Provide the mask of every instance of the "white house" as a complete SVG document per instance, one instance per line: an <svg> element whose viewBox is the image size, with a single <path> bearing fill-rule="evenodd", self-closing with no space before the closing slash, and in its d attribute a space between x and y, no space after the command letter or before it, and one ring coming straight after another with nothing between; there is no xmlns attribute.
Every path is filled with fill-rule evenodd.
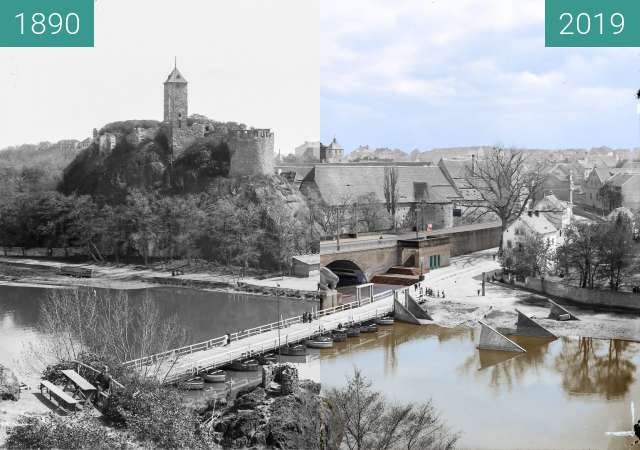
<svg viewBox="0 0 640 450"><path fill-rule="evenodd" d="M548 218L545 213L537 211L528 211L510 225L504 232L503 239L503 250L514 249L521 247L526 238L535 234L539 235L550 243L553 250L562 244L562 233Z"/></svg>

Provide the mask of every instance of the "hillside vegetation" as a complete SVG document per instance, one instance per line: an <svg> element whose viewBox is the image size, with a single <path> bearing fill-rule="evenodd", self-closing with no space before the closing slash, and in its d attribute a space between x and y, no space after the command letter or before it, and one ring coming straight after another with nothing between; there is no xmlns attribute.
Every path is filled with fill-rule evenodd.
<svg viewBox="0 0 640 450"><path fill-rule="evenodd" d="M135 260L147 263L151 259L186 259L201 258L227 266L273 270L286 270L293 254L306 253L319 250L317 227L302 195L279 176L266 176L240 180L228 176L231 153L226 146L206 137L195 142L172 163L167 139L158 123L153 121L127 121L108 124L99 133L109 132L118 135L117 145L111 151L94 143L76 155L65 168L57 188L47 172L22 168L21 176L0 200L0 245L30 247L84 246L95 260ZM130 139L134 129L143 127L147 132L142 139Z"/></svg>

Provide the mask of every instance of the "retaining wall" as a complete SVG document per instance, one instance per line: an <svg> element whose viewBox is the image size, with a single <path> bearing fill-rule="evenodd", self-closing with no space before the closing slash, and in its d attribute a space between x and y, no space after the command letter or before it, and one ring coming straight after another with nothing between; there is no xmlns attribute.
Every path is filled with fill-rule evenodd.
<svg viewBox="0 0 640 450"><path fill-rule="evenodd" d="M601 307L612 309L621 309L640 312L640 294L598 290L580 288L562 283L538 279L540 278L527 277L525 281L525 287L543 294L547 294L564 299L577 304L596 308Z"/></svg>

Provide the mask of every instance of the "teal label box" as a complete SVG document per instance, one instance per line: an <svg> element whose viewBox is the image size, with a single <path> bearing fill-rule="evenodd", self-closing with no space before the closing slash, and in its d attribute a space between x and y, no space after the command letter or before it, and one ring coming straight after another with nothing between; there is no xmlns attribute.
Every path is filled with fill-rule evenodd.
<svg viewBox="0 0 640 450"><path fill-rule="evenodd" d="M94 47L94 0L0 0L0 47Z"/></svg>
<svg viewBox="0 0 640 450"><path fill-rule="evenodd" d="M545 0L545 47L640 47L640 0Z"/></svg>

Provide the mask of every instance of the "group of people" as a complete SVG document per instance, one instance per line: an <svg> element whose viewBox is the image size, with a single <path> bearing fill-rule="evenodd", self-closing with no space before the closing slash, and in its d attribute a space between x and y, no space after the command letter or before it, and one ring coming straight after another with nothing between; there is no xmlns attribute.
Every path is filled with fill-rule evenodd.
<svg viewBox="0 0 640 450"><path fill-rule="evenodd" d="M306 312L302 314L302 322L304 323L308 323L312 322L313 318L313 314L309 312Z"/></svg>
<svg viewBox="0 0 640 450"><path fill-rule="evenodd" d="M434 290L430 288L425 288L416 286L415 288L419 297L421 298L426 295L426 296L439 298L441 297L446 299L445 294L444 288L442 291L438 290L435 291L435 296L434 294Z"/></svg>

